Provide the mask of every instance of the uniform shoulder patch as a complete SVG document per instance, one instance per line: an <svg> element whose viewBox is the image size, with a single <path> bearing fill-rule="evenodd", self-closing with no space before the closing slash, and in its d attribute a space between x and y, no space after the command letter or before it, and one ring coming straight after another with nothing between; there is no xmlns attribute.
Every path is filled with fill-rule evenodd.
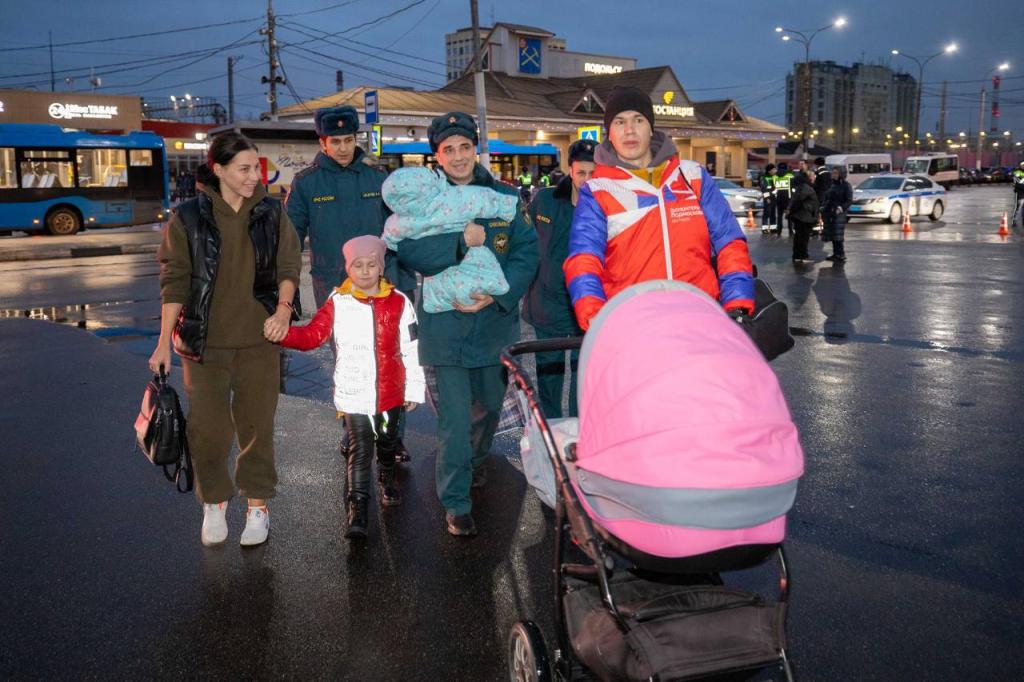
<svg viewBox="0 0 1024 682"><path fill-rule="evenodd" d="M315 163L306 167L294 175L293 179L293 183L314 173L318 168Z"/></svg>

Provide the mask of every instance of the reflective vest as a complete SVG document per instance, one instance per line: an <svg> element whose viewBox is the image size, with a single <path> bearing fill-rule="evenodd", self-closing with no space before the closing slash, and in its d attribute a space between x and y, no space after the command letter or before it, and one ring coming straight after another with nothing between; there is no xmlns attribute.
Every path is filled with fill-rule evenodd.
<svg viewBox="0 0 1024 682"><path fill-rule="evenodd" d="M774 183L775 190L780 191L784 191L788 194L791 188L791 183L794 176L792 172L787 171L786 175L776 176Z"/></svg>
<svg viewBox="0 0 1024 682"><path fill-rule="evenodd" d="M522 186L532 186L532 174L524 173L519 176L518 180Z"/></svg>
<svg viewBox="0 0 1024 682"><path fill-rule="evenodd" d="M546 174L539 177L539 185L543 187L550 187L550 177Z"/></svg>

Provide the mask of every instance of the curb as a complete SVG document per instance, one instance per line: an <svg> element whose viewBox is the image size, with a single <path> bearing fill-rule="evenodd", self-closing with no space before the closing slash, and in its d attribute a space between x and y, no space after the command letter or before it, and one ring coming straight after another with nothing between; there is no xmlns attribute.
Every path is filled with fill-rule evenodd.
<svg viewBox="0 0 1024 682"><path fill-rule="evenodd" d="M74 247L39 249L31 249L4 251L0 251L0 262L10 262L73 258L82 258L157 253L159 244L139 244L137 245Z"/></svg>

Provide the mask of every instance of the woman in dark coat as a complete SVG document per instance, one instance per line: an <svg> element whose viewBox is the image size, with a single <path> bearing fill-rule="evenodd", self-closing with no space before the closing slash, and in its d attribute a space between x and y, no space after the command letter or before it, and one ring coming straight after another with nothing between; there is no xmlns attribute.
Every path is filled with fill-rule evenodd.
<svg viewBox="0 0 1024 682"><path fill-rule="evenodd" d="M805 173L799 172L793 176L792 185L794 189L786 212L795 228L795 235L793 243L793 254L792 258L794 262L810 261L808 245L811 232L818 219L819 202L812 186Z"/></svg>
<svg viewBox="0 0 1024 682"><path fill-rule="evenodd" d="M831 241L833 245L833 254L826 259L836 262L846 262L844 243L845 228L849 209L853 199L853 193L852 188L846 178L846 171L844 166L838 166L831 169L832 181L830 187L825 194L822 206L824 225L823 241Z"/></svg>

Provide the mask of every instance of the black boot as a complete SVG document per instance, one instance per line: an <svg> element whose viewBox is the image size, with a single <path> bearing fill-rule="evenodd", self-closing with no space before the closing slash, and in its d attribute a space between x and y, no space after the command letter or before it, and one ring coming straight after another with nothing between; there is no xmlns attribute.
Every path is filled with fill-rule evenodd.
<svg viewBox="0 0 1024 682"><path fill-rule="evenodd" d="M348 527L344 537L350 540L358 540L367 538L368 514L368 497L358 493L353 493L349 495L347 506L347 517Z"/></svg>
<svg viewBox="0 0 1024 682"><path fill-rule="evenodd" d="M374 436L369 417L358 414L347 414L345 417L348 440L347 453L347 512L348 528L345 535L347 539L362 539L367 537L367 510L370 488L371 465L374 448Z"/></svg>
<svg viewBox="0 0 1024 682"><path fill-rule="evenodd" d="M401 505L401 493L397 484L396 473L397 466L394 464L389 465L379 465L378 482L379 501L380 505L386 507Z"/></svg>

